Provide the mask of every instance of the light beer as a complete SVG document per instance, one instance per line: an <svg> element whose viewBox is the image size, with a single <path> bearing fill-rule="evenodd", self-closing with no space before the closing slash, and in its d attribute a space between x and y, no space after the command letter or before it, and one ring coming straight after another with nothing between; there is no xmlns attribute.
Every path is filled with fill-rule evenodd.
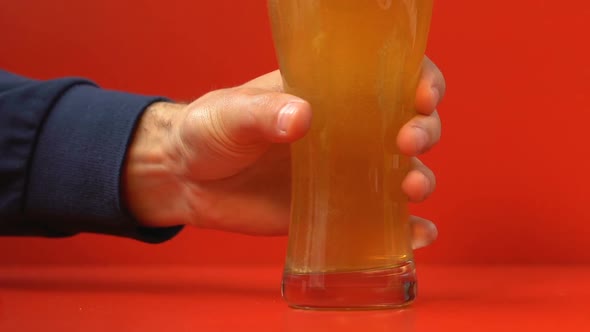
<svg viewBox="0 0 590 332"><path fill-rule="evenodd" d="M414 101L429 29L433 0L268 0L276 51L286 91L309 101L313 109L313 125L307 136L292 146L292 216L282 295L291 306L306 308L367 308L399 306L412 301L415 296L415 279L407 199L400 186L408 171L410 159L401 155L396 145L398 131L414 114Z"/></svg>

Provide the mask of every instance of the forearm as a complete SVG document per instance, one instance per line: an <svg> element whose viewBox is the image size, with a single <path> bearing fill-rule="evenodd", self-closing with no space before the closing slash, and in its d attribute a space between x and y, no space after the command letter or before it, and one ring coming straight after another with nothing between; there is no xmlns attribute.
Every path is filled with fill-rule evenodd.
<svg viewBox="0 0 590 332"><path fill-rule="evenodd" d="M0 234L35 235L71 235L83 232L103 233L135 238L150 242L159 242L170 237L173 232L161 232L141 227L128 212L121 195L121 181L126 153L134 130L145 109L162 98L148 97L100 89L90 82L80 79L63 79L48 81L34 81L0 71L0 157Z"/></svg>

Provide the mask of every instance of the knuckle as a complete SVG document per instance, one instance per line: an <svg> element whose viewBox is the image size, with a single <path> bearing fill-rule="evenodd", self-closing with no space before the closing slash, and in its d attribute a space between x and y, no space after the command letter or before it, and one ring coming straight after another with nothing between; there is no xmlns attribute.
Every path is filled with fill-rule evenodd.
<svg viewBox="0 0 590 332"><path fill-rule="evenodd" d="M257 113L262 110L268 109L270 105L276 104L281 98L282 94L280 93L269 91L248 87L239 87L234 89L234 93L239 97L244 98L243 103L242 111L250 113L250 118L255 118Z"/></svg>
<svg viewBox="0 0 590 332"><path fill-rule="evenodd" d="M252 103L255 107L257 109L268 105L272 103L272 101L276 99L276 94L268 92L263 92L265 93L259 93L253 96L252 99Z"/></svg>
<svg viewBox="0 0 590 332"><path fill-rule="evenodd" d="M288 101L288 97L284 94L279 92L265 91L254 96L252 102L255 110L264 109L270 109L274 110L276 108L273 106L278 106Z"/></svg>

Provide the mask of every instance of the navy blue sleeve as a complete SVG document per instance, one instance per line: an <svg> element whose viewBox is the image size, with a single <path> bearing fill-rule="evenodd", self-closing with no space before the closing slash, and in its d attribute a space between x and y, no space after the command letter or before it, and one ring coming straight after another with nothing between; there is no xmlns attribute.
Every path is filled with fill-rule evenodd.
<svg viewBox="0 0 590 332"><path fill-rule="evenodd" d="M151 104L162 99L119 92L103 90L88 80L73 78L39 81L28 79L0 70L0 235L51 236L68 236L84 232L108 234L132 238L151 243L158 243L169 239L179 232L181 227L159 229L140 227L126 210L121 193L121 176L127 150L135 127L144 110Z"/></svg>

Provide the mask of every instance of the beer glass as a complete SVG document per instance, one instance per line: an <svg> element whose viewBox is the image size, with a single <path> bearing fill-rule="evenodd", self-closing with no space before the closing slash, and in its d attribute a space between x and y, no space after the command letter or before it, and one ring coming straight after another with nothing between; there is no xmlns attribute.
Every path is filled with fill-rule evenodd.
<svg viewBox="0 0 590 332"><path fill-rule="evenodd" d="M306 137L292 146L292 211L287 255L282 286L283 296L291 307L315 309L363 309L398 307L409 303L417 296L407 199L400 186L409 169L409 159L399 152L396 141L399 130L415 114L414 102L429 30L433 0L268 0L274 42L286 92L310 101L313 111L312 127Z"/></svg>

